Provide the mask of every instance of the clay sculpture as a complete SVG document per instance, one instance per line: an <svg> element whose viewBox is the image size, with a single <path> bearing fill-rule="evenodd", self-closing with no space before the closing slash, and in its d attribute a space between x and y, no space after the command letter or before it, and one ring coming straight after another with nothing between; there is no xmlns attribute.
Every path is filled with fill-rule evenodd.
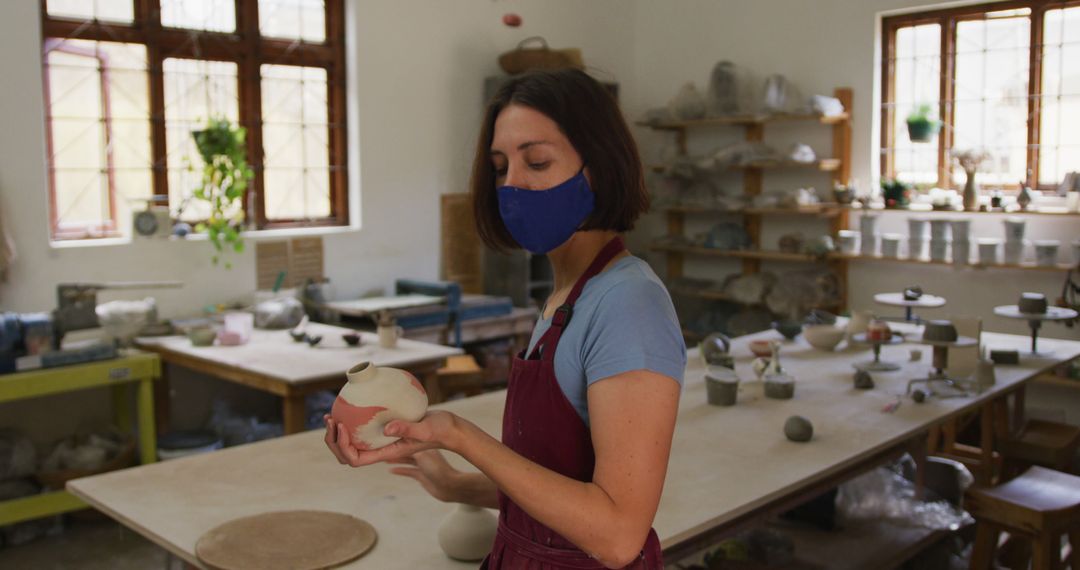
<svg viewBox="0 0 1080 570"><path fill-rule="evenodd" d="M331 409L333 419L343 424L349 432L353 446L364 450L381 448L399 439L383 435L384 426L392 420L399 419L412 422L419 421L426 413L428 401L426 391L416 378L406 371L393 368L379 368L368 362L363 362L350 369L346 374L348 381L339 393Z"/></svg>
<svg viewBox="0 0 1080 570"><path fill-rule="evenodd" d="M497 517L485 509L470 505L460 504L440 524L437 535L440 547L452 559L463 561L477 561L483 559L491 550L498 527Z"/></svg>

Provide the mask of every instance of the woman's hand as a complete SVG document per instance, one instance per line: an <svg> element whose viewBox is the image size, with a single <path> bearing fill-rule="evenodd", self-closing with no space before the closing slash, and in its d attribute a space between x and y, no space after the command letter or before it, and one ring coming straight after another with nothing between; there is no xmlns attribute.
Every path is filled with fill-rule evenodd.
<svg viewBox="0 0 1080 570"><path fill-rule="evenodd" d="M454 414L440 410L429 411L419 422L408 422L400 420L391 421L384 427L384 435L401 438L390 445L374 450L360 450L353 446L347 429L328 415L323 416L326 423L326 434L324 440L340 463L356 467L381 462L392 462L410 457L419 452L431 449L455 449L459 435L458 419Z"/></svg>
<svg viewBox="0 0 1080 570"><path fill-rule="evenodd" d="M407 466L391 468L391 473L415 479L433 498L443 502L459 502L463 500L459 491L463 473L452 467L438 450L427 450L416 453L410 457L387 461L390 463Z"/></svg>

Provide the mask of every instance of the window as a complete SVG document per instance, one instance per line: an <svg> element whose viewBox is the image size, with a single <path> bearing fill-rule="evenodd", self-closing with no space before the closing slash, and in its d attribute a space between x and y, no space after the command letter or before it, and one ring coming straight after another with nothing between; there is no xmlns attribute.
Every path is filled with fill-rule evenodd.
<svg viewBox="0 0 1080 570"><path fill-rule="evenodd" d="M1068 171L1080 169L1080 132L1068 126L1080 124L1080 1L1028 0L1002 2L885 18L883 23L884 51L883 57L881 175L925 186L961 187L965 173L949 158L953 151L970 150L985 151L990 157L982 166L979 182L1007 189L1019 189L1021 183L1046 190L1056 188ZM919 105L929 105L944 125L933 143L910 141L906 119Z"/></svg>
<svg viewBox="0 0 1080 570"><path fill-rule="evenodd" d="M243 203L249 226L258 229L347 224L344 45L343 0L46 0L43 4L43 56L49 190L50 234L54 240L125 236L130 230L131 212L143 209L149 201L168 205L174 217L196 223L208 214L202 204L190 199L202 166L191 135L210 119L224 118L246 128L248 160L255 174Z"/></svg>

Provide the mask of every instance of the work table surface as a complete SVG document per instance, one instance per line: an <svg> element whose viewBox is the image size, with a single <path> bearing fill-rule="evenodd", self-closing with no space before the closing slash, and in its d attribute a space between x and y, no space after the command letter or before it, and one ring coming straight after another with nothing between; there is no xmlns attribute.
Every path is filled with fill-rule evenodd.
<svg viewBox="0 0 1080 570"><path fill-rule="evenodd" d="M990 390L971 397L929 400L919 405L906 398L893 414L881 410L904 392L908 380L929 373L931 348L910 343L884 347L881 358L904 363L901 371L873 373L878 387L867 391L852 388L853 363L871 358L869 347L854 347L828 353L814 350L802 338L782 344L781 361L797 381L794 400L772 400L762 397L760 382L743 382L737 406L722 408L706 404L704 372L696 350L690 352L666 485L654 526L665 549L760 508L796 489L815 484L869 456L913 437L941 421L1001 394L1057 363L1080 356L1080 342L1044 338L1041 350L1055 352L1048 358L1023 357L1019 366L997 366L997 382ZM347 567L381 569L474 568L477 564L453 562L442 553L436 539L436 528L453 506L432 500L414 480L392 475L385 464L356 469L339 465L325 447L321 430L73 481L68 489L103 511L195 565L194 547L199 537L214 526L239 517L272 510L321 509L352 514L370 522L380 534L373 550ZM505 393L498 392L439 405L468 419L498 437ZM752 378L748 341L758 338L779 339L778 333L767 331L734 340L735 369L744 381ZM782 425L794 413L812 420L816 433L810 443L793 443L784 438ZM983 333L983 342L993 348L1025 348L1029 342L1025 336ZM921 362L907 362L910 348L922 348ZM449 457L458 467L469 468L458 456Z"/></svg>

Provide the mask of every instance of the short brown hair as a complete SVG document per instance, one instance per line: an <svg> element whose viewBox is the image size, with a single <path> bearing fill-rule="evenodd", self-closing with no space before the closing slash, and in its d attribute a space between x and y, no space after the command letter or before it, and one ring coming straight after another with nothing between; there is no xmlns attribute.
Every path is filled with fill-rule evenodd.
<svg viewBox="0 0 1080 570"><path fill-rule="evenodd" d="M509 79L501 86L487 106L478 139L470 183L477 229L481 238L489 247L501 251L512 250L520 247L506 228L499 213L494 170L490 157L495 121L501 111L512 103L522 105L542 113L557 124L588 167L595 200L595 209L582 225L581 230L609 230L624 232L631 230L639 216L649 210L649 200L637 146L614 98L604 86L581 70L569 68L557 70L532 71Z"/></svg>

